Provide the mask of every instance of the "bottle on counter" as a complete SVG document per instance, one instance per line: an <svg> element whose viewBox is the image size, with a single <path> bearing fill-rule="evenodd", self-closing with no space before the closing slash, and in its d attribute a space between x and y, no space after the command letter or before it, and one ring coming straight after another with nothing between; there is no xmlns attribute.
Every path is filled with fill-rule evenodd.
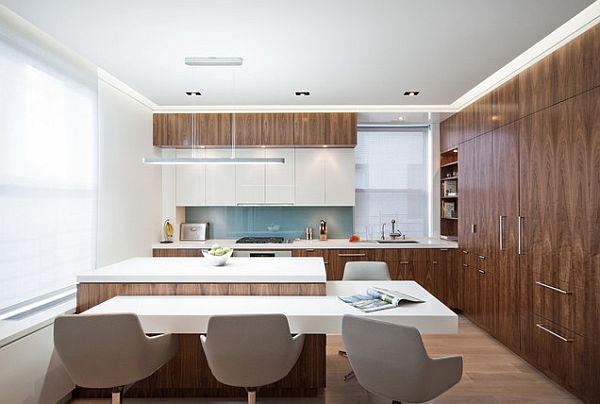
<svg viewBox="0 0 600 404"><path fill-rule="evenodd" d="M320 240L322 241L326 241L328 237L327 234L327 225L325 221L321 219L320 224Z"/></svg>
<svg viewBox="0 0 600 404"><path fill-rule="evenodd" d="M305 231L306 235L306 240L313 240L313 228L311 227L306 227Z"/></svg>

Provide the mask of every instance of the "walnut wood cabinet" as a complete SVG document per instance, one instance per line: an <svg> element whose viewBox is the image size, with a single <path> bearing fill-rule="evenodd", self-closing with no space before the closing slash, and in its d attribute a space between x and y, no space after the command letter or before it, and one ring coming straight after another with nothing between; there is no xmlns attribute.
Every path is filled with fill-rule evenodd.
<svg viewBox="0 0 600 404"><path fill-rule="evenodd" d="M232 125L235 124L235 145L246 147L260 147L264 146L275 147L320 147L324 145L338 147L352 147L356 146L357 117L356 113L193 113L160 113L153 116L153 144L158 147L181 148L190 148L194 146L217 147L226 147L232 145Z"/></svg>
<svg viewBox="0 0 600 404"><path fill-rule="evenodd" d="M600 83L598 79L600 26L596 26L491 93L491 116L487 104L489 96L482 98L481 104L469 106L446 121L444 146L450 145L453 140L459 143L460 185L459 244L464 253L454 265L456 270L462 269L462 298L460 307L468 317L556 381L587 402L600 402L600 347L596 337L600 334L600 151ZM484 117L490 116L491 124Z"/></svg>

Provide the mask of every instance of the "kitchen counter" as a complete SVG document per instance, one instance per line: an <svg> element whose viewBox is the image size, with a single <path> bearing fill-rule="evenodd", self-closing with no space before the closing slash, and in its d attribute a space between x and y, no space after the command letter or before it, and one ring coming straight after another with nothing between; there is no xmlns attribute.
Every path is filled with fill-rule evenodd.
<svg viewBox="0 0 600 404"><path fill-rule="evenodd" d="M138 257L129 259L118 263L93 270L77 276L77 283L258 283L262 284L281 283L326 283L326 273L323 259L314 257L298 258L230 258L225 266L217 267L208 265L208 261L201 258L185 258L181 257L163 258Z"/></svg>
<svg viewBox="0 0 600 404"><path fill-rule="evenodd" d="M326 241L314 240L297 240L290 243L274 244L236 244L235 240L231 239L222 239L208 240L203 242L197 241L183 241L163 244L161 243L156 243L152 245L152 249L208 249L214 244L218 244L224 247L229 247L237 249L254 249L277 250L308 249L408 249L431 248L458 248L458 243L454 241L449 241L438 238L413 238L418 243L378 243L375 241L370 241L350 242L346 239L331 239Z"/></svg>

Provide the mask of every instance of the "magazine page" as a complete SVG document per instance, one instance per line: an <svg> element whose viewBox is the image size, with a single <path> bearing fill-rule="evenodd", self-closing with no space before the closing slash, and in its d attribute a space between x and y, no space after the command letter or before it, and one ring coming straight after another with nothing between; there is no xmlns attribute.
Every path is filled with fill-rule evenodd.
<svg viewBox="0 0 600 404"><path fill-rule="evenodd" d="M406 301L408 302L421 303L426 301L415 297L401 292L387 289L374 287L375 288L369 288L376 291L376 293L380 293L388 299L397 299L398 302ZM369 291L366 293L370 295Z"/></svg>

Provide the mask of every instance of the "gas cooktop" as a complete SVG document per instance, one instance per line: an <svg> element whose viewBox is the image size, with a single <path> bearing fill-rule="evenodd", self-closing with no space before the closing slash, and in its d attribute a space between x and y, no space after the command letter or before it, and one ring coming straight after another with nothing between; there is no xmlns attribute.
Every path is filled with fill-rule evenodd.
<svg viewBox="0 0 600 404"><path fill-rule="evenodd" d="M253 244L263 243L276 244L284 243L285 239L282 237L244 237L237 240L236 243Z"/></svg>

